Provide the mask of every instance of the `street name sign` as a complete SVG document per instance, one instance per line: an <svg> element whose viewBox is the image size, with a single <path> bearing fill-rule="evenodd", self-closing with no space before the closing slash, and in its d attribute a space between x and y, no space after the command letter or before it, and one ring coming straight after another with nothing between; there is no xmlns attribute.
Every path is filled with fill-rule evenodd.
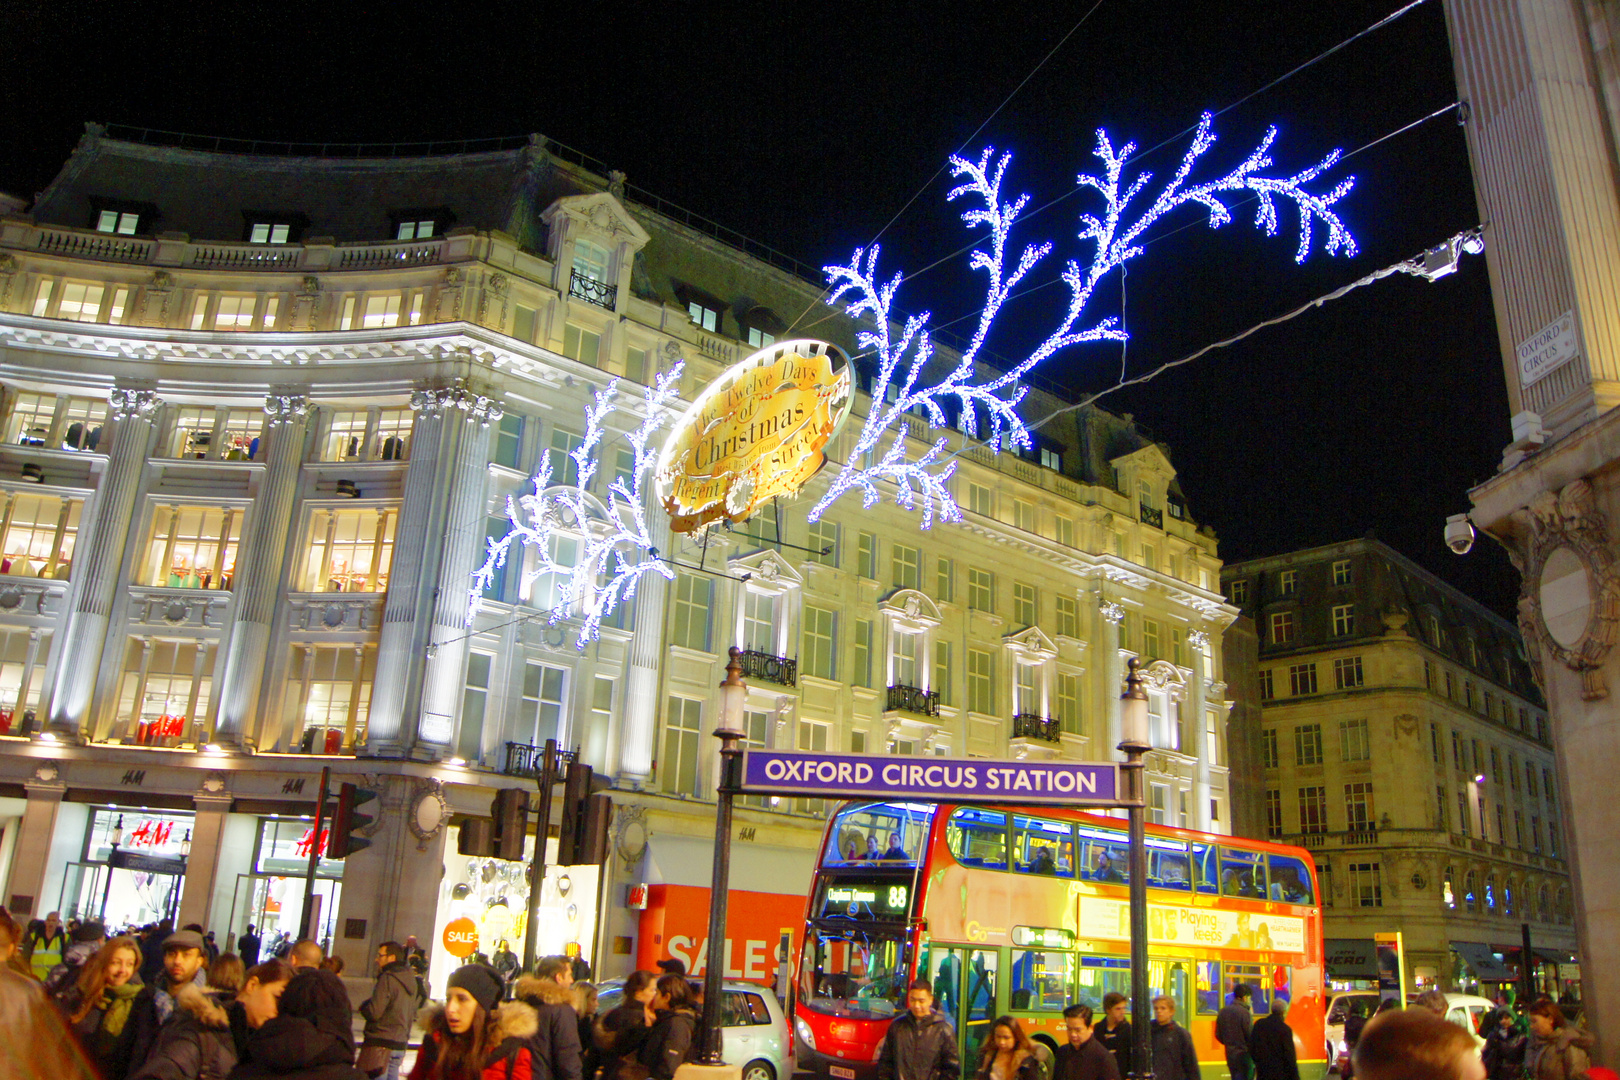
<svg viewBox="0 0 1620 1080"><path fill-rule="evenodd" d="M814 798L836 796L859 798L913 798L954 802L1115 806L1121 802L1118 764L1111 762L1080 762L1063 760L1019 761L858 755L749 748L743 753L742 788L747 794L774 794Z"/></svg>

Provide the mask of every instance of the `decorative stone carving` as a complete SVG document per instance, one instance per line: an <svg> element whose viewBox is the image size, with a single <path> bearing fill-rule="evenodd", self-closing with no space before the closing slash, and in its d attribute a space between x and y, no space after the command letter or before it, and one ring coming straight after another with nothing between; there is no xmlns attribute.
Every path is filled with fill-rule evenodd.
<svg viewBox="0 0 1620 1080"><path fill-rule="evenodd" d="M650 837L646 819L646 808L641 806L615 807L613 817L614 851L624 862L626 871L632 870L645 853Z"/></svg>
<svg viewBox="0 0 1620 1080"><path fill-rule="evenodd" d="M1581 478L1556 493L1543 491L1520 514L1528 519L1528 543L1515 561L1522 574L1523 588L1518 604L1518 623L1527 645L1535 681L1545 689L1543 662L1548 656L1581 676L1583 700L1605 699L1610 692L1600 670L1620 633L1620 578L1608 542L1606 517L1597 508L1590 482Z"/></svg>
<svg viewBox="0 0 1620 1080"><path fill-rule="evenodd" d="M1209 637L1208 633L1202 630L1193 630L1188 633L1187 638L1188 644L1195 649L1201 650L1207 647L1209 643Z"/></svg>
<svg viewBox="0 0 1620 1080"><path fill-rule="evenodd" d="M12 612L22 604L22 592L15 588L8 588L0 592L0 608Z"/></svg>
<svg viewBox="0 0 1620 1080"><path fill-rule="evenodd" d="M306 418L310 407L307 397L300 395L268 395L265 400L264 410L267 417L266 426L271 427L301 421Z"/></svg>
<svg viewBox="0 0 1620 1080"><path fill-rule="evenodd" d="M155 392L148 390L137 390L122 388L114 388L109 394L111 418L116 421L150 418L160 404Z"/></svg>
<svg viewBox="0 0 1620 1080"><path fill-rule="evenodd" d="M410 404L413 410L432 416L454 409L459 409L467 414L467 418L485 426L504 415L500 404L490 397L475 393L458 381L453 387L420 390L413 393Z"/></svg>
<svg viewBox="0 0 1620 1080"><path fill-rule="evenodd" d="M1105 620L1117 626L1124 622L1125 610L1123 606L1115 602L1103 602L1099 609L1102 616Z"/></svg>
<svg viewBox="0 0 1620 1080"><path fill-rule="evenodd" d="M58 764L52 761L45 761L36 766L33 772L33 777L36 781L44 783L52 783L58 780L60 776L60 770Z"/></svg>
<svg viewBox="0 0 1620 1080"><path fill-rule="evenodd" d="M460 320L461 296L465 282L465 272L458 268L451 268L446 271L443 285L439 288L435 322L451 322Z"/></svg>
<svg viewBox="0 0 1620 1080"><path fill-rule="evenodd" d="M498 330L504 328L507 305L508 279L503 273L493 273L487 278L485 288L480 298L478 323Z"/></svg>
<svg viewBox="0 0 1620 1080"><path fill-rule="evenodd" d="M625 186L627 178L626 174L620 170L610 170L608 177L609 181L608 188L608 193L622 202L625 197Z"/></svg>
<svg viewBox="0 0 1620 1080"><path fill-rule="evenodd" d="M412 798L406 818L408 827L417 841L417 851L425 852L429 844L445 827L451 816L441 783L437 778L419 784Z"/></svg>
<svg viewBox="0 0 1620 1080"><path fill-rule="evenodd" d="M149 326L166 326L169 318L169 304L175 293L176 281L172 273L157 269L152 274L142 293L140 318L142 323Z"/></svg>
<svg viewBox="0 0 1620 1080"><path fill-rule="evenodd" d="M5 310L9 303L11 293L19 264L14 256L8 253L0 253L0 310Z"/></svg>

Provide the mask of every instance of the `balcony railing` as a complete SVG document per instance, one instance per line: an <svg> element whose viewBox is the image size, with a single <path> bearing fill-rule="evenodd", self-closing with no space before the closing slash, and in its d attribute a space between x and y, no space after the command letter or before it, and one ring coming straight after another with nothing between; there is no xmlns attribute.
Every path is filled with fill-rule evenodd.
<svg viewBox="0 0 1620 1080"><path fill-rule="evenodd" d="M614 310L618 285L586 275L577 270L571 270L569 295L609 310Z"/></svg>
<svg viewBox="0 0 1620 1080"><path fill-rule="evenodd" d="M521 743L506 742L506 759L502 771L505 775L532 778L538 776L543 766L544 747ZM567 750L558 748L555 754L554 774L560 779L566 770L566 766L577 759L577 749Z"/></svg>
<svg viewBox="0 0 1620 1080"><path fill-rule="evenodd" d="M436 237L423 241L403 241L267 245L241 242L195 241L180 235L142 238L55 226L8 222L0 231L0 243L56 255L115 262L191 268L202 270L303 272L417 267L455 261L470 254L472 237ZM609 293L605 306L611 308L613 287L608 285Z"/></svg>
<svg viewBox="0 0 1620 1080"><path fill-rule="evenodd" d="M1375 827L1335 832L1313 832L1301 834L1300 846L1311 849L1333 846L1349 847L1376 846L1379 842L1379 830Z"/></svg>
<svg viewBox="0 0 1620 1080"><path fill-rule="evenodd" d="M796 687L797 673L797 661L756 650L743 650L740 655L743 674L745 678L762 680L786 687Z"/></svg>
<svg viewBox="0 0 1620 1080"><path fill-rule="evenodd" d="M905 711L926 716L937 717L940 713L940 696L938 691L925 690L902 684L888 686L886 709Z"/></svg>
<svg viewBox="0 0 1620 1080"><path fill-rule="evenodd" d="M1150 506L1142 502L1139 506L1139 514L1141 522L1159 529L1163 529L1163 514L1161 510Z"/></svg>
<svg viewBox="0 0 1620 1080"><path fill-rule="evenodd" d="M1056 719L1028 713L1020 713L1013 716L1012 734L1013 738L1034 738L1052 742L1060 742L1061 730L1061 723Z"/></svg>

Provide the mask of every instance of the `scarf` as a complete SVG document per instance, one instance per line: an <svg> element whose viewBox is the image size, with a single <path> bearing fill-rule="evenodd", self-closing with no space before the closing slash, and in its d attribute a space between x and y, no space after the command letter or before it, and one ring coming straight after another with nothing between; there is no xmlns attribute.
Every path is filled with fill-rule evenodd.
<svg viewBox="0 0 1620 1080"><path fill-rule="evenodd" d="M142 988L140 984L133 981L117 987L108 986L104 990L101 1005L103 1013L100 1028L105 1034L115 1038L121 1035L124 1027L130 1016L135 998Z"/></svg>

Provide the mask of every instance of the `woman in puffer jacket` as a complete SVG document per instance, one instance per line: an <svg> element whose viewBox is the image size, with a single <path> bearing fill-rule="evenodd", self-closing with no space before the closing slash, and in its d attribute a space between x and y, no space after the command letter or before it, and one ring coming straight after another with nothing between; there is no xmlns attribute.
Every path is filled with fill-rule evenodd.
<svg viewBox="0 0 1620 1080"><path fill-rule="evenodd" d="M1542 999L1532 1005L1530 1011L1531 1038L1525 1061L1527 1074L1534 1080L1572 1080L1590 1067L1589 1053L1595 1043L1593 1035L1569 1023L1560 1008L1553 1001Z"/></svg>
<svg viewBox="0 0 1620 1080"><path fill-rule="evenodd" d="M534 1080L540 1075L534 1068L530 1040L539 1028L536 1010L521 1000L501 1004L506 982L496 970L484 964L469 964L457 969L449 978L445 1005L426 1010L421 1021L426 1032L409 1080Z"/></svg>
<svg viewBox="0 0 1620 1080"><path fill-rule="evenodd" d="M327 970L305 969L292 977L279 999L277 1015L252 1032L246 1041L242 1057L230 1075L232 1080L367 1080L366 1075L354 1066L356 1050L352 1026L353 1012L346 989L339 977Z"/></svg>
<svg viewBox="0 0 1620 1080"><path fill-rule="evenodd" d="M242 988L234 993L217 989L208 991L188 983L177 995L174 1015L159 1030L158 1037L145 1063L131 1074L130 1080L194 1080L201 1077L225 1078L238 1063L252 1034L278 1015L278 1002L293 974L293 969L282 960L272 959L247 971Z"/></svg>

